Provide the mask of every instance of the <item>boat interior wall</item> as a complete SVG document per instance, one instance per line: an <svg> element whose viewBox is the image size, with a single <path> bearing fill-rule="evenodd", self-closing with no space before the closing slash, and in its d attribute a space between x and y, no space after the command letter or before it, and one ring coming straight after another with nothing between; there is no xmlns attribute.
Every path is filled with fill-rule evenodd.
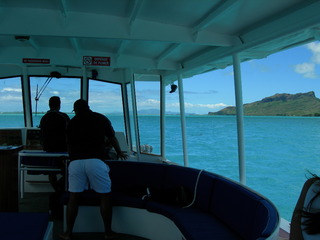
<svg viewBox="0 0 320 240"><path fill-rule="evenodd" d="M134 80L137 81L154 81L158 82L160 81L160 77L159 75L151 74L136 74L135 72L134 76Z"/></svg>
<svg viewBox="0 0 320 240"><path fill-rule="evenodd" d="M42 149L41 143L40 140L40 129L38 128L14 128L10 129L0 129L0 145L5 146L11 146L9 145L16 146L23 145L25 149ZM118 139L120 147L123 152L129 153L129 149L125 135L123 132L116 132L116 138Z"/></svg>
<svg viewBox="0 0 320 240"><path fill-rule="evenodd" d="M62 77L82 77L93 78L92 70L96 70L98 73L97 79L111 82L120 83L124 83L129 80L125 76L124 72L120 69L116 69L96 67L84 67L62 66L45 66L33 65L29 66L20 64L20 65L0 65L0 69L2 69L0 73L0 78L5 78L19 76L23 76L25 73L29 76L49 76L52 71L56 71L62 74Z"/></svg>
<svg viewBox="0 0 320 240"><path fill-rule="evenodd" d="M0 129L0 145L3 146L11 146L9 145L18 146L23 145L23 140L22 133L21 129Z"/></svg>
<svg viewBox="0 0 320 240"><path fill-rule="evenodd" d="M0 129L0 145L7 146L11 146L9 145L16 146L22 145L27 149L40 149L42 148L40 142L40 129L36 128L14 128L10 129Z"/></svg>

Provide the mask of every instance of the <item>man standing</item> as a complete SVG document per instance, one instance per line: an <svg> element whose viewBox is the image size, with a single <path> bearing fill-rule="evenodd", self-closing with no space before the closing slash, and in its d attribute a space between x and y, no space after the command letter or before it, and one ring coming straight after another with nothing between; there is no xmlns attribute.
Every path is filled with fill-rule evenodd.
<svg viewBox="0 0 320 240"><path fill-rule="evenodd" d="M105 232L105 239L113 239L114 235L111 228L112 217L111 190L111 181L109 177L109 166L103 161L106 157L106 137L114 148L117 153L118 158L123 159L128 158L121 150L117 141L114 130L108 118L101 114L91 111L85 100L79 99L74 104L75 117L71 119L67 129L67 135L69 156L71 161L69 167L69 190L70 194L67 212L67 230L59 236L64 239L70 239L78 211L78 194L87 189L89 184L92 189L101 195L100 210L104 222Z"/></svg>
<svg viewBox="0 0 320 240"><path fill-rule="evenodd" d="M67 125L70 120L68 115L60 111L61 102L59 96L54 96L49 99L49 106L50 110L43 116L40 122L40 125L42 137L42 142L43 150L50 152L63 152L67 151L66 133Z"/></svg>
<svg viewBox="0 0 320 240"><path fill-rule="evenodd" d="M67 144L66 135L67 125L70 120L68 115L60 111L61 102L59 96L52 96L49 100L49 106L50 110L43 116L40 122L41 136L41 140L44 151L51 152L67 152ZM52 186L56 192L64 190L59 187L57 180L56 173L52 172L48 174L49 176L49 180ZM63 171L63 165L61 161L61 166L59 162L59 164Z"/></svg>

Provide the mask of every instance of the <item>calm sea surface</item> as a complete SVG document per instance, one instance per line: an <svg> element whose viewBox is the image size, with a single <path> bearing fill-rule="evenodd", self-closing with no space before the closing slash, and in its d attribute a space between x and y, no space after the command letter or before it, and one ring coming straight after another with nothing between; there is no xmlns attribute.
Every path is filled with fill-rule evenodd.
<svg viewBox="0 0 320 240"><path fill-rule="evenodd" d="M269 198L278 208L282 217L289 221L303 184L308 176L308 171L320 175L320 118L306 117L245 117L245 147L247 182L248 186ZM232 116L188 116L186 120L187 132L187 147L189 166L217 173L237 181L239 180L238 163L236 118ZM166 156L170 160L183 165L180 123L180 118L176 116L167 116L166 121ZM143 116L138 118L141 132L141 144L148 144L153 146L155 154L160 152L158 118L154 116ZM11 115L0 114L0 127L15 127L23 125L23 117L19 115ZM109 116L116 131L124 131L123 122L119 116Z"/></svg>

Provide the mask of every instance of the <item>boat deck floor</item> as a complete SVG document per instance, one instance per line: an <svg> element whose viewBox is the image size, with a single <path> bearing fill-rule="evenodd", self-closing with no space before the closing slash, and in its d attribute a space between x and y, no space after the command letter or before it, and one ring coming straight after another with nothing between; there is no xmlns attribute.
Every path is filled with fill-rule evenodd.
<svg viewBox="0 0 320 240"><path fill-rule="evenodd" d="M40 192L34 193L26 192L23 199L19 199L19 212L49 212L49 197L52 192ZM72 239L77 240L98 240L103 239L103 233L74 233ZM54 224L53 227L53 240L60 240L59 234L63 232L63 224L62 220L56 219L52 219ZM119 234L119 238L118 236L117 239L122 240L146 240L146 238L131 235L123 234ZM281 229L280 228L279 236L278 240L289 240L289 234Z"/></svg>
<svg viewBox="0 0 320 240"><path fill-rule="evenodd" d="M49 200L50 192L45 192L29 193L24 193L24 198L19 200L19 212L49 212ZM100 240L104 239L103 233L89 233L74 233L72 239L75 240ZM63 221L59 219L52 219L54 224L53 225L53 240L61 240L59 234L63 232ZM125 234L118 233L117 239L122 240L146 240L146 238Z"/></svg>

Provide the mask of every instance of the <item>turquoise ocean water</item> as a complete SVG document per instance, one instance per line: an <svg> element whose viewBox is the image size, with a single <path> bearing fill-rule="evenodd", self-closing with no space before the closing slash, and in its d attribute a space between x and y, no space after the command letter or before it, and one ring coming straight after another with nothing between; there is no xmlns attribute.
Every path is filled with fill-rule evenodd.
<svg viewBox="0 0 320 240"><path fill-rule="evenodd" d="M320 175L320 118L306 117L245 117L244 121L245 135L245 149L247 186L269 198L278 208L282 217L289 220L299 195L300 191L309 171ZM239 180L238 163L236 118L232 116L190 116L186 117L188 163L190 167L202 169L220 174L237 181ZM168 159L183 165L180 120L179 116L167 116L166 121L166 154ZM160 143L158 139L159 134L157 121L158 117L152 116L141 116L139 120L140 128L145 133L141 134L141 144L148 144L153 146L155 153L160 152ZM0 127L14 127L23 125L23 117L19 115L9 115L0 114ZM109 116L116 131L123 131L123 122L119 116Z"/></svg>
<svg viewBox="0 0 320 240"><path fill-rule="evenodd" d="M277 206L282 218L290 220L295 205L306 177L311 175L307 171L320 175L320 118L306 117L245 117L244 121L245 139L245 150L247 186L269 198ZM189 116L186 120L188 143L187 141L189 166L214 172L235 180L239 182L236 117L232 116ZM166 127L167 138L166 142L168 146L166 150L168 159L183 164L181 140L181 132L179 128L180 119L174 115L166 119L167 129ZM151 141L147 143L152 145Z"/></svg>

